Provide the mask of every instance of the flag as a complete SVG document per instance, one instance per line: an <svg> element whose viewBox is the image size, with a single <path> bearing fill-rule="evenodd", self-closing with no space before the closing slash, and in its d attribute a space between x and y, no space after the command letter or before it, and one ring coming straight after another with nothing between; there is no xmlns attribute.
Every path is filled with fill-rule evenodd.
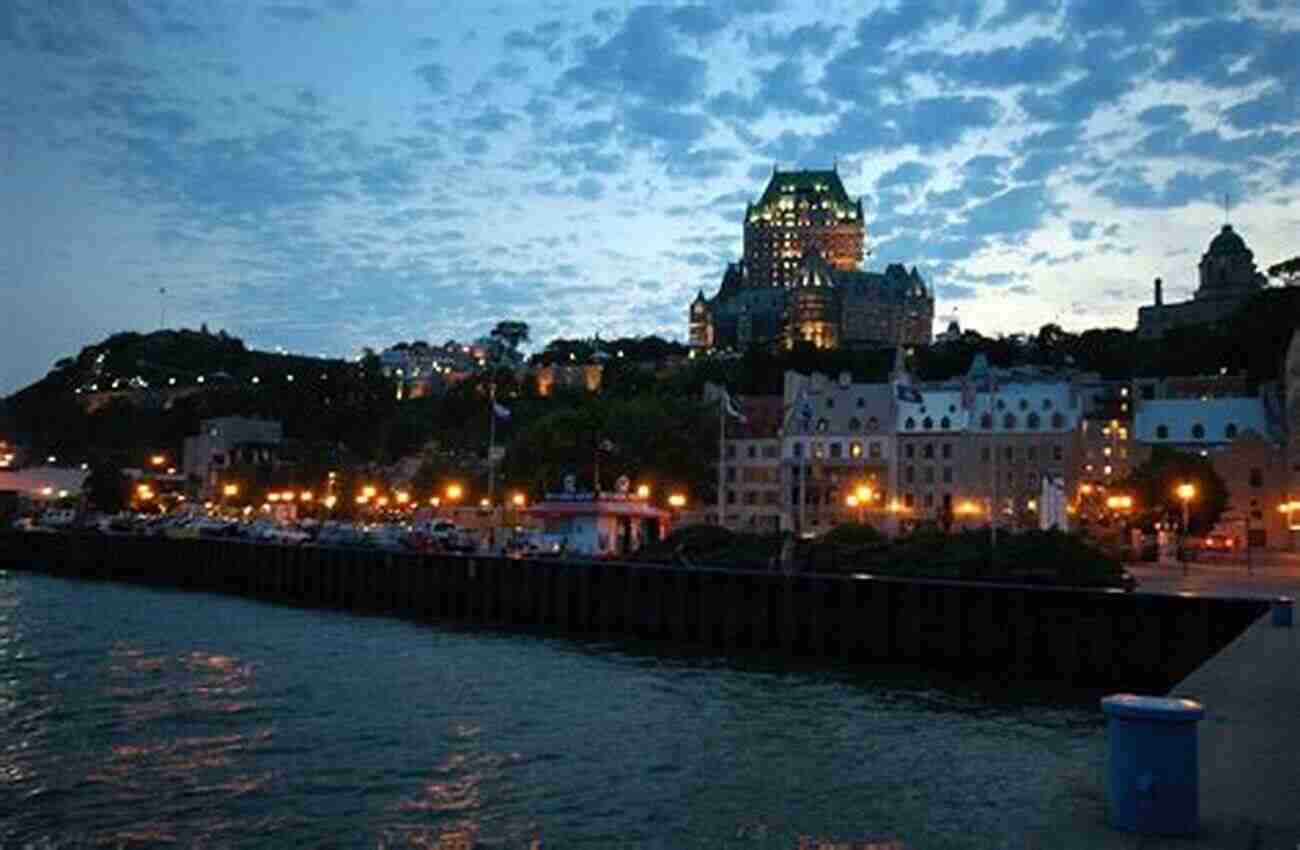
<svg viewBox="0 0 1300 850"><path fill-rule="evenodd" d="M801 427L806 433L810 428L814 413L812 402L808 397L806 392L806 388L801 388L798 396L795 402L795 413L799 420Z"/></svg>
<svg viewBox="0 0 1300 850"><path fill-rule="evenodd" d="M493 401L493 410L495 415L499 418L507 421L511 415L511 411L506 407L497 402Z"/></svg>
<svg viewBox="0 0 1300 850"><path fill-rule="evenodd" d="M721 397L724 410L726 414L736 419L741 423L747 423L747 418L744 416L735 400L724 390Z"/></svg>
<svg viewBox="0 0 1300 850"><path fill-rule="evenodd" d="M901 402L916 404L921 404L924 400L921 394L910 382L909 378L903 377L898 380L895 385L897 399Z"/></svg>

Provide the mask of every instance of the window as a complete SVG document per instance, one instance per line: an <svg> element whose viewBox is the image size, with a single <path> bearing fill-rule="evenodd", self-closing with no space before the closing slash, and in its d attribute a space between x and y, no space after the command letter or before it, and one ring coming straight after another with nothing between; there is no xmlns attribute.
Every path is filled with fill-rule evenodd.
<svg viewBox="0 0 1300 850"><path fill-rule="evenodd" d="M1005 462L1012 463L1015 459L1015 452L1013 446L1006 446L1003 454Z"/></svg>
<svg viewBox="0 0 1300 850"><path fill-rule="evenodd" d="M948 443L944 443L941 447L941 455L943 459L950 459L952 455L952 445Z"/></svg>
<svg viewBox="0 0 1300 850"><path fill-rule="evenodd" d="M943 470L942 479L943 483L948 484L952 483L953 479L953 471L952 467L944 467Z"/></svg>
<svg viewBox="0 0 1300 850"><path fill-rule="evenodd" d="M855 417L849 419L848 426L848 430L852 432L858 431L861 427L861 423L859 419Z"/></svg>
<svg viewBox="0 0 1300 850"><path fill-rule="evenodd" d="M816 424L816 431L823 433L827 431L829 427L829 421L825 418L820 418Z"/></svg>
<svg viewBox="0 0 1300 850"><path fill-rule="evenodd" d="M905 430L914 430L916 426L915 421L912 417L909 417L905 420L904 427Z"/></svg>
<svg viewBox="0 0 1300 850"><path fill-rule="evenodd" d="M861 397L857 397L856 404L857 408L861 409L865 407L865 398Z"/></svg>
<svg viewBox="0 0 1300 850"><path fill-rule="evenodd" d="M986 412L980 416L980 428L984 430L991 430L993 421L991 414Z"/></svg>
<svg viewBox="0 0 1300 850"><path fill-rule="evenodd" d="M829 397L826 400L826 408L831 410L834 406L834 399Z"/></svg>
<svg viewBox="0 0 1300 850"><path fill-rule="evenodd" d="M912 466L905 467L904 481L908 484L914 483L915 479L915 468Z"/></svg>
<svg viewBox="0 0 1300 850"><path fill-rule="evenodd" d="M996 403L996 407L999 411L1005 409L1005 400L999 399Z"/></svg>
<svg viewBox="0 0 1300 850"><path fill-rule="evenodd" d="M904 454L907 459L911 459L915 457L915 444L908 443L904 449Z"/></svg>
<svg viewBox="0 0 1300 850"><path fill-rule="evenodd" d="M1038 430L1040 426L1041 422L1039 415L1036 413L1030 413L1027 418L1027 427L1031 430Z"/></svg>
<svg viewBox="0 0 1300 850"><path fill-rule="evenodd" d="M940 423L940 427L945 430L950 429L951 425L951 420L946 416L941 418Z"/></svg>
<svg viewBox="0 0 1300 850"><path fill-rule="evenodd" d="M1053 460L1058 462L1063 460L1063 446L1057 445L1053 447Z"/></svg>
<svg viewBox="0 0 1300 850"><path fill-rule="evenodd" d="M981 460L985 463L989 463L991 459L991 452L990 447L984 446L981 450Z"/></svg>
<svg viewBox="0 0 1300 850"><path fill-rule="evenodd" d="M1238 427L1233 423L1229 423L1225 428L1224 437L1228 440L1233 440L1237 438L1238 434Z"/></svg>
<svg viewBox="0 0 1300 850"><path fill-rule="evenodd" d="M1249 481L1252 488L1259 488L1263 486L1263 480L1262 469L1258 468L1252 468L1250 471Z"/></svg>
<svg viewBox="0 0 1300 850"><path fill-rule="evenodd" d="M725 471L725 478L727 482L734 482L736 478L736 467L727 467Z"/></svg>
<svg viewBox="0 0 1300 850"><path fill-rule="evenodd" d="M882 456L881 443L874 441L869 444L869 456L874 459L878 459Z"/></svg>
<svg viewBox="0 0 1300 850"><path fill-rule="evenodd" d="M814 442L812 445L812 453L814 458L821 459L825 457L825 446L820 442Z"/></svg>
<svg viewBox="0 0 1300 850"><path fill-rule="evenodd" d="M734 443L728 443L726 446L725 457L728 459L734 459L736 455L735 447Z"/></svg>
<svg viewBox="0 0 1300 850"><path fill-rule="evenodd" d="M1161 440L1168 439L1169 430L1167 426L1162 424L1156 427L1156 437Z"/></svg>
<svg viewBox="0 0 1300 850"><path fill-rule="evenodd" d="M1028 446L1026 449L1026 459L1030 462L1036 462L1037 458L1037 446Z"/></svg>
<svg viewBox="0 0 1300 850"><path fill-rule="evenodd" d="M866 423L866 431L874 431L878 429L879 425L878 419L875 417L869 417Z"/></svg>
<svg viewBox="0 0 1300 850"><path fill-rule="evenodd" d="M803 456L803 444L797 441L793 443L792 450L793 457L800 458Z"/></svg>
<svg viewBox="0 0 1300 850"><path fill-rule="evenodd" d="M1052 415L1051 424L1053 429L1058 430L1063 429L1065 421L1064 416L1058 412Z"/></svg>
<svg viewBox="0 0 1300 850"><path fill-rule="evenodd" d="M1042 406L1043 410L1050 410L1052 406L1052 401L1048 398L1044 398L1042 401Z"/></svg>
<svg viewBox="0 0 1300 850"><path fill-rule="evenodd" d="M914 506L915 499L913 493L908 493L904 495L904 503L905 507L910 508Z"/></svg>
<svg viewBox="0 0 1300 850"><path fill-rule="evenodd" d="M934 458L934 446L930 443L925 443L922 449L922 458L929 460Z"/></svg>
<svg viewBox="0 0 1300 850"><path fill-rule="evenodd" d="M768 445L763 447L762 456L766 459L776 459L779 455L779 447L775 445Z"/></svg>
<svg viewBox="0 0 1300 850"><path fill-rule="evenodd" d="M1205 438L1205 429L1202 423L1195 423L1191 430L1192 437L1199 440Z"/></svg>
<svg viewBox="0 0 1300 850"><path fill-rule="evenodd" d="M861 457L863 453L862 443L856 442L850 442L850 447L849 451L850 457L855 459Z"/></svg>
<svg viewBox="0 0 1300 850"><path fill-rule="evenodd" d="M1018 405L1020 410L1027 410L1029 405L1027 399L1021 399Z"/></svg>
<svg viewBox="0 0 1300 850"><path fill-rule="evenodd" d="M841 457L841 444L838 442L834 442L830 444L830 457L833 459L837 459Z"/></svg>
<svg viewBox="0 0 1300 850"><path fill-rule="evenodd" d="M928 466L923 468L924 476L924 483L929 484L934 484L934 468Z"/></svg>
<svg viewBox="0 0 1300 850"><path fill-rule="evenodd" d="M931 430L933 427L933 420L927 416L922 423L922 427L926 430Z"/></svg>
<svg viewBox="0 0 1300 850"><path fill-rule="evenodd" d="M1004 429L1009 430L1016 428L1017 421L1015 415L1008 412L1004 417L1003 424Z"/></svg>
<svg viewBox="0 0 1300 850"><path fill-rule="evenodd" d="M736 494L734 490L727 490L726 497L727 504L735 504L736 500Z"/></svg>
<svg viewBox="0 0 1300 850"><path fill-rule="evenodd" d="M749 445L747 448L747 457L754 460L757 456L757 446L753 445Z"/></svg>

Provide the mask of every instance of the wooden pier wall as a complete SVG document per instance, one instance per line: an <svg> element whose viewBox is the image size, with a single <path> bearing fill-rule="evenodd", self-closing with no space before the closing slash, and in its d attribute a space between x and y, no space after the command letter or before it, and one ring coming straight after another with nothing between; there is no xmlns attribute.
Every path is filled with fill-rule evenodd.
<svg viewBox="0 0 1300 850"><path fill-rule="evenodd" d="M614 562L535 560L260 544L236 541L0 532L0 567L85 579L122 581L238 595L293 604L389 614L419 620L541 630L580 635L662 641L725 653L764 653L863 663L892 663L1068 682L1081 686L1160 693L1192 672L1268 610L1268 601L1154 595L960 582L684 569Z"/></svg>

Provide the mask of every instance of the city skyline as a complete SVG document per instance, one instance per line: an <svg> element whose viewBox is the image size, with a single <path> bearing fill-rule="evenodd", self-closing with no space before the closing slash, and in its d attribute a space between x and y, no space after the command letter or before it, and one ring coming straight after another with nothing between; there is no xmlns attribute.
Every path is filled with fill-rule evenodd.
<svg viewBox="0 0 1300 850"><path fill-rule="evenodd" d="M1300 121L1300 13L1278 2L1244 3L1221 15L1215 4L991 3L809 4L778 0L732 0L704 5L451 3L437 13L410 5L341 0L188 9L122 0L113 4L20 2L0 8L0 65L10 82L4 95L0 289L0 395L41 377L55 360L116 331L207 325L242 337L253 347L345 356L400 340L478 337L503 318L527 320L537 343L556 336L655 334L684 341L688 303L699 289L712 290L740 249L744 205L758 197L773 168L837 168L850 195L863 201L870 269L914 263L937 292L937 325L954 316L988 334L1033 330L1042 325L1132 327L1158 276L1170 302L1191 296L1199 258L1227 215L1264 267L1297 254Z"/></svg>

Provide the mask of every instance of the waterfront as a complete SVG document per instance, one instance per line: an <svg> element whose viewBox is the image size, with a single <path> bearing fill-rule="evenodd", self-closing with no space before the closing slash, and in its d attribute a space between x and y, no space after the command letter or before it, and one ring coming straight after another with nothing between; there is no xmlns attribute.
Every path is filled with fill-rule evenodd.
<svg viewBox="0 0 1300 850"><path fill-rule="evenodd" d="M522 847L538 833L549 847L790 847L798 834L840 837L895 836L914 848L1021 847L1071 795L1099 789L1105 735L1094 703L1028 699L914 675L736 665L711 656L680 657L620 644L438 628L338 612L297 609L226 597L6 573L0 579L0 712L3 844L133 846L428 846L449 829L472 828L487 846Z"/></svg>

